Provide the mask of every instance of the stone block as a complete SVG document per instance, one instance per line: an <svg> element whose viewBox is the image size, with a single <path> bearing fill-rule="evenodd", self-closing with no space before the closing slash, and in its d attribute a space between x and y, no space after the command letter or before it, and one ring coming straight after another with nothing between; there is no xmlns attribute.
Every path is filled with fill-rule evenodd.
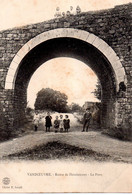
<svg viewBox="0 0 132 195"><path fill-rule="evenodd" d="M80 39L86 41L87 41L88 37L90 33L82 30L80 35L79 38Z"/></svg>
<svg viewBox="0 0 132 195"><path fill-rule="evenodd" d="M116 32L113 28L111 31L110 29L108 33L113 34Z"/></svg>
<svg viewBox="0 0 132 195"><path fill-rule="evenodd" d="M98 47L99 50L103 53L106 51L109 46L109 45L105 43L106 42L101 39L101 43L102 42Z"/></svg>
<svg viewBox="0 0 132 195"><path fill-rule="evenodd" d="M48 23L46 24L44 24L44 28L50 28L50 24Z"/></svg>
<svg viewBox="0 0 132 195"><path fill-rule="evenodd" d="M102 44L102 40L100 38L96 37L97 38L93 41L92 45L93 45L97 48Z"/></svg>
<svg viewBox="0 0 132 195"><path fill-rule="evenodd" d="M80 31L77 29L70 28L72 29L69 28L68 30L67 37L79 38L81 35L81 31Z"/></svg>
<svg viewBox="0 0 132 195"><path fill-rule="evenodd" d="M14 69L9 68L8 73L8 75L13 77L15 74L16 70Z"/></svg>
<svg viewBox="0 0 132 195"><path fill-rule="evenodd" d="M64 28L66 28L70 26L70 23L68 22L64 22Z"/></svg>
<svg viewBox="0 0 132 195"><path fill-rule="evenodd" d="M95 41L96 37L95 35L91 33L91 35L90 33L87 39L87 42L91 44Z"/></svg>
<svg viewBox="0 0 132 195"><path fill-rule="evenodd" d="M125 76L125 72L124 67L122 67L118 69L118 77L122 78L124 81L125 77L124 79Z"/></svg>
<svg viewBox="0 0 132 195"><path fill-rule="evenodd" d="M30 51L30 46L27 44L24 45L23 47L17 52L17 56L15 56L14 61L16 61L17 63L20 63L21 60L20 59L22 59ZM20 59L18 57L20 57ZM17 59L17 60L16 60ZM20 61L19 60L20 60Z"/></svg>
<svg viewBox="0 0 132 195"><path fill-rule="evenodd" d="M116 61L113 59L111 59L111 61L113 65L115 68L115 70L119 71L117 70L123 67L120 61L121 60L116 60Z"/></svg>
<svg viewBox="0 0 132 195"><path fill-rule="evenodd" d="M14 78L13 76L8 75L6 79L6 82L8 82L12 83Z"/></svg>
<svg viewBox="0 0 132 195"><path fill-rule="evenodd" d="M8 39L9 38L12 38L13 36L13 34L7 34Z"/></svg>
<svg viewBox="0 0 132 195"><path fill-rule="evenodd" d="M53 23L52 25L51 23L51 28L57 28L57 23Z"/></svg>

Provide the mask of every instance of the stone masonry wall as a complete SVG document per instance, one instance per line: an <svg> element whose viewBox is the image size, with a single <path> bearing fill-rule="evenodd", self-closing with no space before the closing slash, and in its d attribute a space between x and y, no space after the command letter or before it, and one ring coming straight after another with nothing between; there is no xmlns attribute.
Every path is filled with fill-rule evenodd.
<svg viewBox="0 0 132 195"><path fill-rule="evenodd" d="M37 35L43 32L54 29L59 28L72 28L81 29L90 32L94 34L105 41L109 46L111 46L121 60L123 66L124 66L127 77L127 82L126 86L125 99L121 95L117 100L116 107L118 108L117 121L121 121L121 123L128 124L128 128L130 128L132 123L131 113L132 107L132 70L131 66L132 52L132 37L131 33L132 31L131 27L132 19L132 4L118 6L112 9L93 12L82 13L78 15L75 15L67 17L57 18L44 22L36 24L27 25L20 28L15 28L3 31L0 32L0 96L0 100L2 104L8 105L7 110L5 109L6 116L12 120L13 116L13 110L12 112L13 102L13 91L9 90L4 90L5 80L8 68L13 58L22 46L28 41Z"/></svg>

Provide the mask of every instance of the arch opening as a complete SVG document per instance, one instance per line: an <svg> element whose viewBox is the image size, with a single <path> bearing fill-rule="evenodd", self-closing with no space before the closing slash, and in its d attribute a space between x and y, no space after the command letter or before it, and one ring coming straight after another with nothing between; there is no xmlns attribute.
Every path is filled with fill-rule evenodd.
<svg viewBox="0 0 132 195"><path fill-rule="evenodd" d="M116 86L118 91L119 87L120 86L118 86L120 82L127 82L126 79L126 77L124 69L118 57L114 51L108 44L98 37L93 34L86 31L70 28L61 28L57 29L51 30L40 34L33 38L29 41L21 48L13 59L10 65L7 75L5 85L5 89L14 89L15 80L16 78L19 67L20 64L22 60L28 53L30 51L37 46L42 43L48 40L65 37L72 38L84 41L89 44L92 45L100 51L106 58L111 65L111 66L114 71L116 80Z"/></svg>
<svg viewBox="0 0 132 195"><path fill-rule="evenodd" d="M60 57L68 57L80 60L86 64L95 72L99 79L101 83L102 87L102 126L109 126L110 122L109 118L114 121L115 112L114 108L114 104L116 96L116 80L115 73L111 65L103 54L92 45L84 41L77 39L64 37L66 38L57 38L46 41L38 45L34 48L28 52L28 53L22 60L19 66L15 80L14 89L14 112L15 124L19 124L21 120L20 119L24 118L25 114L25 110L27 102L27 89L30 79L39 66L40 66L48 60Z"/></svg>
<svg viewBox="0 0 132 195"><path fill-rule="evenodd" d="M40 90L48 88L58 91L67 95L68 99L67 100L67 106L71 106L72 103L77 104L82 107L85 103L86 102L100 102L100 100L94 95L94 91L98 82L98 78L94 72L87 65L80 61L73 58L61 57L57 58L55 58L51 60L49 60L43 64L35 71L30 80L28 85L27 92L27 106L31 108L35 108L34 105L36 100L37 94Z"/></svg>

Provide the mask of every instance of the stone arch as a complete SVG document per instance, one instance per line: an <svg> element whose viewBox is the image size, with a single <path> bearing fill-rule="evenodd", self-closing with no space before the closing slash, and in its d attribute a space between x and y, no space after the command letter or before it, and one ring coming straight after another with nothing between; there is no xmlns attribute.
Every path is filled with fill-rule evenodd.
<svg viewBox="0 0 132 195"><path fill-rule="evenodd" d="M64 38L62 37L73 38L78 39L86 42L89 44L90 44L100 51L105 57L111 65L112 68L115 74L116 86L116 91L120 90L119 89L119 83L124 82L125 84L126 80L124 79L126 79L124 67L122 65L119 58L111 47L104 41L98 37L93 34L83 30L81 30L70 28L59 28L57 29L56 29L44 32L38 35L27 42L18 52L13 59L9 67L6 78L5 85L5 89L14 89L15 83L16 78L18 70L19 70L19 66L23 58L34 48L38 45L48 40L54 39L57 38Z"/></svg>

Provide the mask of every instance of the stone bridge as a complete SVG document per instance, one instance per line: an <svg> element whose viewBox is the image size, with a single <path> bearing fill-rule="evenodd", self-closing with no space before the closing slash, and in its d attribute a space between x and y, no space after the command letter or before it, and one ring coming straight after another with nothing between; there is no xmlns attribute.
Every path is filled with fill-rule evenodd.
<svg viewBox="0 0 132 195"><path fill-rule="evenodd" d="M66 17L52 19L52 20L36 24L27 25L20 28L15 28L3 31L0 32L0 99L8 127L12 128L16 128L22 124L25 116L25 110L27 103L27 88L31 77L38 67L48 60L58 57L70 57L78 59L88 65L97 74L102 86L102 108L101 119L102 127L112 128L121 126L125 129L131 129L132 119L131 120L132 100L132 70L131 66L132 52L132 43L131 28L132 4L128 4L124 5L118 6L112 9L93 12L82 13L78 15L74 15Z"/></svg>

